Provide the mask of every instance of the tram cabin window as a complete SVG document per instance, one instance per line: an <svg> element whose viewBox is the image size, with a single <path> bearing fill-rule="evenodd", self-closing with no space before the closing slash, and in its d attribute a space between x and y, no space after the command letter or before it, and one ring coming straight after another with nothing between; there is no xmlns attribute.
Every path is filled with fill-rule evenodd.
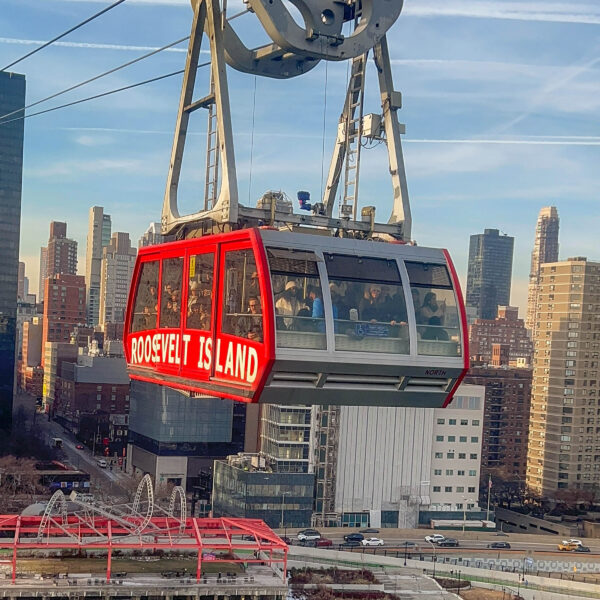
<svg viewBox="0 0 600 600"><path fill-rule="evenodd" d="M260 297L260 288L255 259L252 250L238 250L225 253L225 293L223 297L223 308L222 331L227 334L245 338L251 341L259 343L263 343L263 318Z"/></svg>
<svg viewBox="0 0 600 600"><path fill-rule="evenodd" d="M193 329L207 331L211 330L211 322L213 287L214 253L205 253L207 254L194 255L190 256L189 261L188 286L186 328Z"/></svg>
<svg viewBox="0 0 600 600"><path fill-rule="evenodd" d="M136 293L134 307L134 312L131 325L131 331L136 332L148 330L156 328L158 305L158 281L159 265L158 261L142 262Z"/></svg>
<svg viewBox="0 0 600 600"><path fill-rule="evenodd" d="M387 259L331 254L325 255L330 287L335 333L335 350L408 354L410 349L407 308L405 295L396 261Z"/></svg>
<svg viewBox="0 0 600 600"><path fill-rule="evenodd" d="M161 301L160 324L160 328L179 328L181 321L181 315L183 258L170 258L162 261L161 286Z"/></svg>
<svg viewBox="0 0 600 600"><path fill-rule="evenodd" d="M317 265L318 257L310 251L269 248L267 252L271 273L276 319L277 347L316 349L326 349L325 319L322 288Z"/></svg>
<svg viewBox="0 0 600 600"><path fill-rule="evenodd" d="M406 261L406 265L411 286L411 293L416 316L418 340L418 353L424 355L449 356L461 356L459 313L455 294L446 265L411 262Z"/></svg>

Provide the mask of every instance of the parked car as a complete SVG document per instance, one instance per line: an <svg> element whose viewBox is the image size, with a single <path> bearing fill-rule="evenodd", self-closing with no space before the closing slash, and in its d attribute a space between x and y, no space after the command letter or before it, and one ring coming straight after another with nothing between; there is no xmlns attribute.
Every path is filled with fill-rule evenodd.
<svg viewBox="0 0 600 600"><path fill-rule="evenodd" d="M456 539L452 538L446 538L436 543L440 547L458 547L460 542Z"/></svg>
<svg viewBox="0 0 600 600"><path fill-rule="evenodd" d="M76 449L81 450L85 449L83 448L85 447L81 444L77 444L76 447Z"/></svg>
<svg viewBox="0 0 600 600"><path fill-rule="evenodd" d="M562 543L563 544L567 545L568 544L576 546L580 546L583 545L582 541L577 539L569 539L567 540L563 540Z"/></svg>
<svg viewBox="0 0 600 600"><path fill-rule="evenodd" d="M589 553L591 551L589 547L581 545L582 546L576 546L575 548L575 552Z"/></svg>
<svg viewBox="0 0 600 600"><path fill-rule="evenodd" d="M567 551L567 552L571 551L575 551L578 546L578 545L573 544L563 541L562 543L558 544L558 550L561 551Z"/></svg>
<svg viewBox="0 0 600 600"><path fill-rule="evenodd" d="M287 536L281 536L281 540L285 543L289 545L290 545L293 543L292 539Z"/></svg>
<svg viewBox="0 0 600 600"><path fill-rule="evenodd" d="M353 541L362 542L365 538L364 534L358 533L349 533L351 534L344 535L344 541L349 542L349 541Z"/></svg>
<svg viewBox="0 0 600 600"><path fill-rule="evenodd" d="M381 539L376 537L372 537L370 538L366 538L361 541L362 545L365 546L383 546L385 542Z"/></svg>
<svg viewBox="0 0 600 600"><path fill-rule="evenodd" d="M317 530L313 529L307 529L300 531L297 535L297 539L304 542L307 541L317 540L321 538L321 534Z"/></svg>
<svg viewBox="0 0 600 600"><path fill-rule="evenodd" d="M315 543L315 547L332 547L334 542L330 539L321 537L320 539L315 540L314 545Z"/></svg>
<svg viewBox="0 0 600 600"><path fill-rule="evenodd" d="M444 535L440 534L435 534L431 535L425 536L425 540L426 542L437 543L446 539Z"/></svg>
<svg viewBox="0 0 600 600"><path fill-rule="evenodd" d="M488 548L495 549L510 549L511 547L509 543L507 542L495 542L488 544Z"/></svg>
<svg viewBox="0 0 600 600"><path fill-rule="evenodd" d="M404 541L400 543L399 546L407 548L416 548L417 546L418 545L414 542L410 541Z"/></svg>
<svg viewBox="0 0 600 600"><path fill-rule="evenodd" d="M373 528L365 528L367 529L362 529L361 528L360 533L365 534L375 534L379 533L379 529Z"/></svg>
<svg viewBox="0 0 600 600"><path fill-rule="evenodd" d="M100 459L97 461L97 465L101 468L107 468L108 464L106 460L104 459Z"/></svg>

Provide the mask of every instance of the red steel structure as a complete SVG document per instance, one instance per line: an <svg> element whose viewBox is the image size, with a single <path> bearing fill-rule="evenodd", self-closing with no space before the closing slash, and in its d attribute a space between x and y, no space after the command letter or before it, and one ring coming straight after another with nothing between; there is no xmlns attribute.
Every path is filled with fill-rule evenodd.
<svg viewBox="0 0 600 600"><path fill-rule="evenodd" d="M153 517L149 519L130 515L126 517L118 518L79 513L48 518L44 516L0 515L0 549L12 550L12 559L1 562L12 565L12 583L16 580L18 550L60 550L64 549L107 550L106 580L110 582L112 554L114 550L134 550L197 551L196 581L201 581L203 562L281 565L284 582L287 575L287 546L262 520L229 518L187 518L183 521L175 517ZM218 552L224 552L235 558L219 556ZM237 555L236 551L245 551L248 555Z"/></svg>

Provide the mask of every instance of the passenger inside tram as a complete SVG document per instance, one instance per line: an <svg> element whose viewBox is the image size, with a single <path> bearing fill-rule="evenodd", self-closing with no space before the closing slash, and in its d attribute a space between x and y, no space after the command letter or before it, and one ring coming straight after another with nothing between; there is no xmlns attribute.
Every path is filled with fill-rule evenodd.
<svg viewBox="0 0 600 600"><path fill-rule="evenodd" d="M238 319L236 335L256 341L262 341L262 317L259 298L252 296L248 300L248 307L246 313Z"/></svg>
<svg viewBox="0 0 600 600"><path fill-rule="evenodd" d="M447 267L443 265L410 262L406 261L406 265L410 280L416 319L418 340L418 353L425 355L452 356L460 356L462 351L460 341L460 329L459 316L455 293L450 278Z"/></svg>
<svg viewBox="0 0 600 600"><path fill-rule="evenodd" d="M263 317L261 307L259 281L254 256L251 250L238 250L227 252L225 260L225 284L226 288L223 300L224 305L222 325L223 332L228 334L258 342L263 342Z"/></svg>
<svg viewBox="0 0 600 600"><path fill-rule="evenodd" d="M295 318L303 305L299 299L300 292L296 282L292 279L287 282L283 291L275 304L276 313L278 317L278 321L286 330L294 330Z"/></svg>
<svg viewBox="0 0 600 600"><path fill-rule="evenodd" d="M145 263L141 266L139 279L134 306L134 312L131 327L133 332L155 329L158 309L158 297L157 293L158 281L158 261L150 261Z"/></svg>
<svg viewBox="0 0 600 600"><path fill-rule="evenodd" d="M160 328L176 328L180 327L181 317L181 303L180 305L183 262L182 258L163 259L162 270L163 291L161 297Z"/></svg>
<svg viewBox="0 0 600 600"><path fill-rule="evenodd" d="M206 253L190 257L187 306L187 314L186 327L188 328L209 331L211 327L212 298L213 280L214 257L213 253Z"/></svg>
<svg viewBox="0 0 600 600"><path fill-rule="evenodd" d="M277 345L281 347L315 349L326 349L326 343L323 299L316 255L310 251L269 248L268 253L275 307L277 338Z"/></svg>

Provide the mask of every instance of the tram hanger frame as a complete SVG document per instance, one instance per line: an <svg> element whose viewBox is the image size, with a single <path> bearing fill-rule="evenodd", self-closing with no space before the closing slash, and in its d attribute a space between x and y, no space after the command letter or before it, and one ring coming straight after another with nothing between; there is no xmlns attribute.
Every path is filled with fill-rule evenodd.
<svg viewBox="0 0 600 600"><path fill-rule="evenodd" d="M226 20L226 6L221 10L218 0L191 0L194 12L162 213L162 233L183 238L261 225L298 230L326 229L333 235L370 238L376 235L407 242L411 240L411 214L400 137L404 130L398 119L397 111L401 108L401 94L394 90L386 33L401 13L402 0L391 3L386 0L361 0L360 19L356 13L357 2L335 2L335 9L343 15L341 22L356 20L354 34L348 37L327 31L330 2L323 0L293 0L305 18L305 40L298 33L299 27L279 0L249 0L250 11L254 11L274 43L254 50L246 49ZM251 208L239 203L231 117L231 110L226 68L227 63L239 70L257 75L286 79L307 72L321 60L366 60L366 54L372 49L377 69L382 110L382 140L386 142L393 193L392 211L387 223L375 222L375 207L365 207L358 219L356 202L338 218L333 217L335 198L342 174L342 164L350 151L347 123L355 116L356 106L351 100L355 80L350 78L322 203L315 205L311 214L299 214L279 209L273 197L269 208ZM210 109L209 120L216 117L216 131L212 131L209 121L206 178L213 190L219 189L211 206L205 205L204 210L181 216L178 207L178 189L190 115L199 108ZM211 84L208 94L194 102L193 96L202 40L205 35L209 41L211 57ZM331 24L340 25L338 14ZM321 24L314 26L320 13ZM211 134L215 147L210 147Z"/></svg>

